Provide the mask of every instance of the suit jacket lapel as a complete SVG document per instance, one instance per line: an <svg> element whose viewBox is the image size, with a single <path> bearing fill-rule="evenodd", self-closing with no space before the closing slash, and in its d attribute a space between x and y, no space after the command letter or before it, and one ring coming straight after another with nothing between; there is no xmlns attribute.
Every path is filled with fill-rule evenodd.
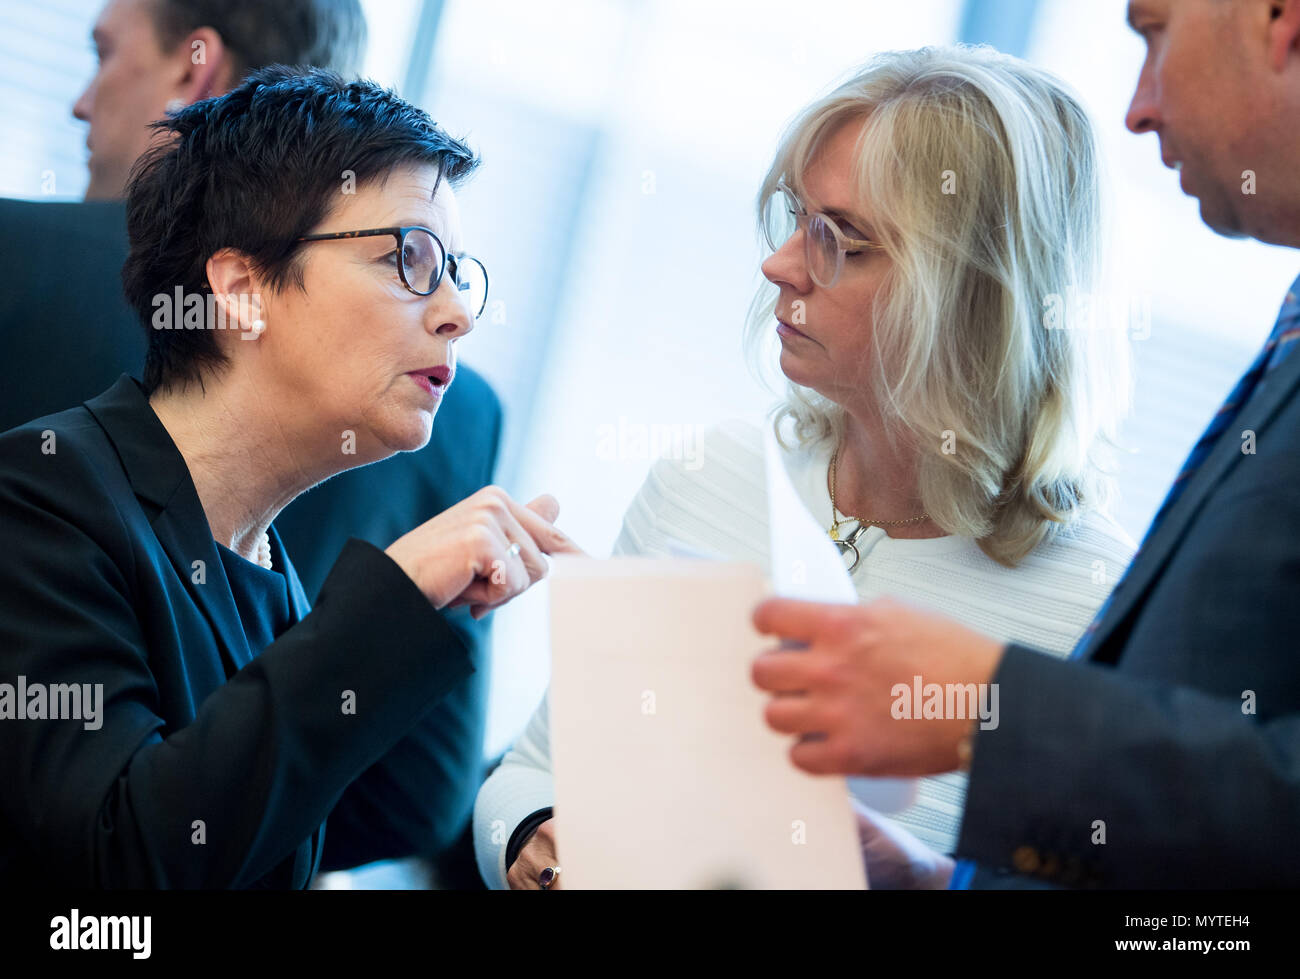
<svg viewBox="0 0 1300 979"><path fill-rule="evenodd" d="M113 443L135 494L145 503L154 530L175 571L211 625L229 675L239 670L252 659L229 581L184 458L150 406L141 386L129 375L122 375L110 389L85 404Z"/></svg>
<svg viewBox="0 0 1300 979"><path fill-rule="evenodd" d="M1248 430L1255 432L1258 440L1271 420L1293 395L1300 378L1300 356L1291 355L1266 376L1263 384L1245 404L1232 425L1224 432L1156 531L1144 542L1137 559L1117 587L1115 595L1089 644L1088 659L1111 662L1118 658L1118 650L1111 650L1104 656L1098 655L1109 636L1124 622L1164 567L1177 545L1183 540L1188 525L1204 504L1206 499L1243 457L1241 432Z"/></svg>

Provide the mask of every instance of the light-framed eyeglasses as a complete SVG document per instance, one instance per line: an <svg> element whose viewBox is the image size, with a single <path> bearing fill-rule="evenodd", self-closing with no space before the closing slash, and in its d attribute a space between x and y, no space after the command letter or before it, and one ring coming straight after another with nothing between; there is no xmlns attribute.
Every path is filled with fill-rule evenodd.
<svg viewBox="0 0 1300 979"><path fill-rule="evenodd" d="M859 251L880 250L885 247L880 243L846 235L829 215L820 212L810 213L782 177L764 203L762 215L762 229L768 247L774 252L784 245L798 230L805 233L805 258L811 278L820 287L830 289L837 283L842 272L846 254Z"/></svg>

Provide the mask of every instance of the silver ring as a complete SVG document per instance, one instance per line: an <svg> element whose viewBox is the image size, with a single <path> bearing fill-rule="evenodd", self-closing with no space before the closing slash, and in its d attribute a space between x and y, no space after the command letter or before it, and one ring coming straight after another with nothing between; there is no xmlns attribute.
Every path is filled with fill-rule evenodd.
<svg viewBox="0 0 1300 979"><path fill-rule="evenodd" d="M517 542L512 542L507 552L507 557L512 558L518 556L521 550L520 544Z"/></svg>

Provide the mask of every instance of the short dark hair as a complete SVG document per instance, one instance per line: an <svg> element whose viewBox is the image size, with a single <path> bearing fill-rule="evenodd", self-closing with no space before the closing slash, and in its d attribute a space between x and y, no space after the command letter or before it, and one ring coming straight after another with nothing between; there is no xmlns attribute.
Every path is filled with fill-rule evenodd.
<svg viewBox="0 0 1300 979"><path fill-rule="evenodd" d="M196 29L209 26L219 34L233 62L235 82L252 71L275 64L323 67L351 76L359 71L366 40L366 24L359 0L151 0L154 28L163 47L174 46Z"/></svg>
<svg viewBox="0 0 1300 979"><path fill-rule="evenodd" d="M272 289L304 285L298 239L324 219L341 190L385 179L394 168L408 164L436 166L439 180L458 185L480 162L471 149L439 128L424 111L370 81L347 81L332 71L274 66L254 72L244 83L223 96L197 102L152 125L175 136L154 146L137 161L127 185L127 226L130 248L123 270L124 292L147 332L148 344L143 380L147 391L200 378L203 367L219 368L227 362L209 322L198 329L155 329L151 325L159 296L209 294L205 265L212 254L228 246L248 256Z"/></svg>

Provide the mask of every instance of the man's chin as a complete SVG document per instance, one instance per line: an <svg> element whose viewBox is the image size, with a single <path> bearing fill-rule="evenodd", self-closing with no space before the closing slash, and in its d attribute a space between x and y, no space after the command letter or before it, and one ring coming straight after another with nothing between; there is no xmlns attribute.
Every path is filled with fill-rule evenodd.
<svg viewBox="0 0 1300 979"><path fill-rule="evenodd" d="M125 198L125 175L119 172L111 172L113 168L105 166L92 155L88 162L89 180L84 196L85 201L119 200Z"/></svg>
<svg viewBox="0 0 1300 979"><path fill-rule="evenodd" d="M1203 198L1200 202L1200 215L1204 224L1218 235L1232 239L1244 239L1252 237L1241 228L1236 216L1230 213L1229 208L1217 206L1213 207Z"/></svg>
<svg viewBox="0 0 1300 979"><path fill-rule="evenodd" d="M1215 233L1226 238L1236 240L1240 240L1251 239L1251 235L1229 224L1219 223L1213 222L1203 216L1203 222Z"/></svg>
<svg viewBox="0 0 1300 979"><path fill-rule="evenodd" d="M85 192L83 200L87 202L111 200L116 199L115 195L110 194L102 187L92 181L88 186Z"/></svg>

